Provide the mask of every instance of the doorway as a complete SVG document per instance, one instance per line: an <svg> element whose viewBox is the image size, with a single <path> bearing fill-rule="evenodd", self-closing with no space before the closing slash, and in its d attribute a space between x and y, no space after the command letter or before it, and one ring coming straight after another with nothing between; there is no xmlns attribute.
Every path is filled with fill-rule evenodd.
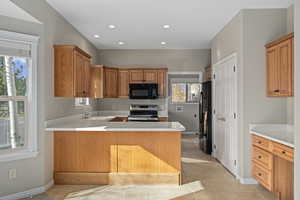
<svg viewBox="0 0 300 200"><path fill-rule="evenodd" d="M213 66L213 113L214 111L213 120L213 154L216 159L220 161L222 165L235 175L237 175L237 157L238 159L237 152L238 139L237 134L237 98L237 58L236 54L234 54L228 57L227 57L219 62Z"/></svg>
<svg viewBox="0 0 300 200"><path fill-rule="evenodd" d="M177 121L184 125L186 129L185 134L199 134L199 104L201 88L202 74L201 72L179 73L168 73L168 92L169 96L168 103L168 116L171 121Z"/></svg>

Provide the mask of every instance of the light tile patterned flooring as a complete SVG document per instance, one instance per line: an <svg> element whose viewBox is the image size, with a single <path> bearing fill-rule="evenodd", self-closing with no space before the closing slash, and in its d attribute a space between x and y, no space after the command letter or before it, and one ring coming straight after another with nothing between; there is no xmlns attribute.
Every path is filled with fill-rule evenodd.
<svg viewBox="0 0 300 200"><path fill-rule="evenodd" d="M196 181L201 181L205 189L198 192L175 198L174 200L275 200L274 196L259 185L242 185L221 165L211 157L203 153L199 150L198 141L196 135L184 135L182 138L182 152L183 184L184 184ZM70 193L92 188L98 186L89 186L75 185L77 186L64 185L60 186L56 185L44 194L34 197L35 200L63 200L66 195ZM127 199L134 199L139 200L137 190L136 195L132 193L132 197Z"/></svg>

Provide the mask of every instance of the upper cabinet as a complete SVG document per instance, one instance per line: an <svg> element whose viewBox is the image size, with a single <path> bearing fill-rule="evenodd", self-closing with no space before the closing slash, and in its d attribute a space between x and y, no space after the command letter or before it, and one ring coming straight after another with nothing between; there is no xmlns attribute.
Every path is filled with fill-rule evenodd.
<svg viewBox="0 0 300 200"><path fill-rule="evenodd" d="M267 71L267 95L271 97L286 97L294 95L294 82L293 78L294 74L294 34L292 33L281 38L266 45L266 49Z"/></svg>
<svg viewBox="0 0 300 200"><path fill-rule="evenodd" d="M95 98L104 98L104 83L103 85L104 79L104 70L103 65L93 65L91 66L90 85L90 97Z"/></svg>
<svg viewBox="0 0 300 200"><path fill-rule="evenodd" d="M55 45L54 49L55 85L55 92L54 90L55 97L88 97L90 90L90 61L91 57L81 49L75 46L69 45Z"/></svg>
<svg viewBox="0 0 300 200"><path fill-rule="evenodd" d="M166 97L167 83L166 84L167 78L167 70L165 69L161 69L157 70L157 78L158 88L158 92L160 97Z"/></svg>
<svg viewBox="0 0 300 200"><path fill-rule="evenodd" d="M143 83L144 81L144 70L140 69L132 69L129 71L130 75L129 73L130 79L130 83Z"/></svg>
<svg viewBox="0 0 300 200"><path fill-rule="evenodd" d="M129 70L127 69L119 69L118 74L118 98L128 98L129 94Z"/></svg>
<svg viewBox="0 0 300 200"><path fill-rule="evenodd" d="M143 70L144 74L144 82L151 83L157 83L158 81L158 70L154 70L146 69L147 70Z"/></svg>
<svg viewBox="0 0 300 200"><path fill-rule="evenodd" d="M104 98L117 98L118 96L118 68L106 67L104 67Z"/></svg>

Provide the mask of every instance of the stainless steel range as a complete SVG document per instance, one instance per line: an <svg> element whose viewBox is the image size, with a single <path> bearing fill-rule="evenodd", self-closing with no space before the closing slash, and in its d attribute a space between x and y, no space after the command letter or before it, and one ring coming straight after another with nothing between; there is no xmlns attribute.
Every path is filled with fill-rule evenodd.
<svg viewBox="0 0 300 200"><path fill-rule="evenodd" d="M136 121L153 122L157 122L159 121L158 114L158 109L159 109L158 105L144 105L132 104L130 107L130 114L128 117L128 121Z"/></svg>

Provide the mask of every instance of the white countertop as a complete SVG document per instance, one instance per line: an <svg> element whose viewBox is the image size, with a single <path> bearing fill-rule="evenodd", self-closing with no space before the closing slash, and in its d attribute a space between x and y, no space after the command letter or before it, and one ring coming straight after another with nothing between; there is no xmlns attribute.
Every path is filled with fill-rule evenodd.
<svg viewBox="0 0 300 200"><path fill-rule="evenodd" d="M46 121L45 126L45 131L184 131L185 127L178 122L110 122L110 120L116 117L124 117L124 115L93 116L88 119L82 119L82 115L76 115L52 120Z"/></svg>
<svg viewBox="0 0 300 200"><path fill-rule="evenodd" d="M251 124L249 128L250 128L250 133L257 135L281 144L294 148L294 129L292 125L282 124Z"/></svg>

